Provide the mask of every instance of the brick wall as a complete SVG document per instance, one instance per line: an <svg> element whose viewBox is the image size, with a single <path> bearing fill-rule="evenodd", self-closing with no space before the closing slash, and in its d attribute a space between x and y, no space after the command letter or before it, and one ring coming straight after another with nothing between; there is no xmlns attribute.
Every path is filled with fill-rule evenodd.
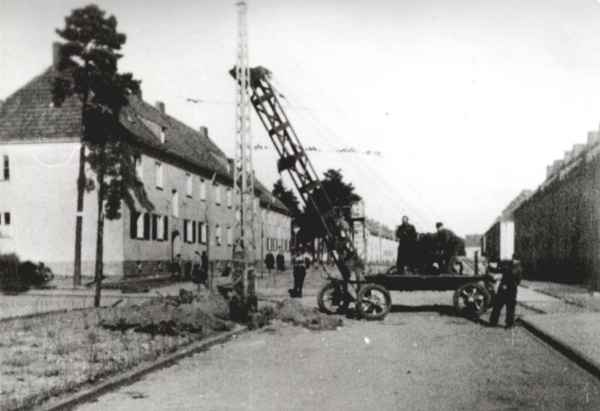
<svg viewBox="0 0 600 411"><path fill-rule="evenodd" d="M573 161L538 189L536 193L515 211L515 250L523 264L525 273L529 278L575 283L586 283L597 290L600 262L599 210L600 202L600 157L591 155L595 149Z"/></svg>

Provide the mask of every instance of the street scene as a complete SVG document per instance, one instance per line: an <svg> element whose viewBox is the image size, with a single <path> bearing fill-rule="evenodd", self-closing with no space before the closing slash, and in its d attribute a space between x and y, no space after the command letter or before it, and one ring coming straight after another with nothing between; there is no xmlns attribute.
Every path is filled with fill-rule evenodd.
<svg viewBox="0 0 600 411"><path fill-rule="evenodd" d="M498 2L323 1L316 3L272 0L140 2L55 0L0 1L0 302L0 410L465 410L600 410L600 134L598 118L600 3L593 0Z"/></svg>

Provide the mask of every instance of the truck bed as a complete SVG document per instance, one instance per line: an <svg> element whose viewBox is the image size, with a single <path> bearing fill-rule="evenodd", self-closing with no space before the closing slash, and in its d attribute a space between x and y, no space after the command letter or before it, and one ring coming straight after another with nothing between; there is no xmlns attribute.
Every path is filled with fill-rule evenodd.
<svg viewBox="0 0 600 411"><path fill-rule="evenodd" d="M476 282L490 282L492 277L488 275L483 275L473 276L453 274L429 275L417 275L409 274L403 275L379 274L365 276L365 280L370 283L374 283L384 286L386 289L394 291L408 291L427 290L438 291L455 290L465 284Z"/></svg>

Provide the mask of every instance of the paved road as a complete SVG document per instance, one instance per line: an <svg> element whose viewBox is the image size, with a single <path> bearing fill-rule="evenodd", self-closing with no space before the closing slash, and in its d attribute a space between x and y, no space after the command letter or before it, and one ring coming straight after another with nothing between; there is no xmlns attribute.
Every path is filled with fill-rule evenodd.
<svg viewBox="0 0 600 411"><path fill-rule="evenodd" d="M494 410L538 409L549 410L600 410L600 386L597 380L533 337L520 327L510 331L500 328L489 328L451 315L450 301L451 293L420 293L393 294L394 310L383 322L362 322L345 319L345 325L336 331L314 332L286 325L277 326L267 331L248 333L226 344L183 360L171 367L154 373L135 383L100 397L97 402L82 405L79 410L326 410L330 409L351 410L457 410L461 409Z"/></svg>

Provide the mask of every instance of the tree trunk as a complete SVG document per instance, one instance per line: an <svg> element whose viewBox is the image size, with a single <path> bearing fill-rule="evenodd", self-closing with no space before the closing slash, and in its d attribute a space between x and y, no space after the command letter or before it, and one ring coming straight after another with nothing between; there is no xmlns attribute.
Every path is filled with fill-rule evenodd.
<svg viewBox="0 0 600 411"><path fill-rule="evenodd" d="M75 252L74 263L73 286L76 287L81 285L81 260L82 238L82 230L84 201L85 179L85 145L82 143L80 150L79 161L79 172L77 182L77 208L75 234Z"/></svg>
<svg viewBox="0 0 600 411"><path fill-rule="evenodd" d="M97 173L98 191L98 207L96 249L95 274L95 286L94 307L100 307L101 291L101 286L103 275L103 247L104 213L104 175L105 147L101 146L99 155L100 155Z"/></svg>

